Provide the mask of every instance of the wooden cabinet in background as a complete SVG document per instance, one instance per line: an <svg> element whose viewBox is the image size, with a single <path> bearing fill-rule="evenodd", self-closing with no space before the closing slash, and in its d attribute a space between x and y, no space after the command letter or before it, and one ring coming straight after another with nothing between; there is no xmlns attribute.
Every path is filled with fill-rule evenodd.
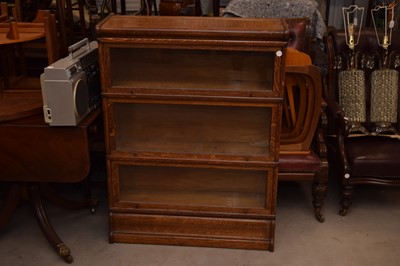
<svg viewBox="0 0 400 266"><path fill-rule="evenodd" d="M182 245L237 248L273 250L274 240L280 125L282 109L282 95L285 50L288 34L285 22L279 19L246 19L232 18L115 16L107 18L97 26L99 44L106 140L110 219L110 242L119 242Z"/></svg>

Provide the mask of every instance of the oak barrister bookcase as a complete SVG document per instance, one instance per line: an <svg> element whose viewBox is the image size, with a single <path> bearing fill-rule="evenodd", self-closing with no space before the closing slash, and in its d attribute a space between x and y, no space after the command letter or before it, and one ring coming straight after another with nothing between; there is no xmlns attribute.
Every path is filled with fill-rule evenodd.
<svg viewBox="0 0 400 266"><path fill-rule="evenodd" d="M110 218L110 242L146 243L273 250L274 240L280 125L282 109L282 89L284 82L284 62L288 33L285 21L278 19L253 19L198 17L156 17L111 15L96 26L99 45L106 141Z"/></svg>

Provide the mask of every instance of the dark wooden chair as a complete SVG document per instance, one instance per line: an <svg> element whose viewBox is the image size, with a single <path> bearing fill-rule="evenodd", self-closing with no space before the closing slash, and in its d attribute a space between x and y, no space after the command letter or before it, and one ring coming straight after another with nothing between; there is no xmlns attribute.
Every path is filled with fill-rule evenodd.
<svg viewBox="0 0 400 266"><path fill-rule="evenodd" d="M326 118L324 111L325 104L322 98L323 86L322 82L326 63L318 42L313 36L315 32L309 18L299 17L297 18L286 18L289 33L289 37L287 58L292 58L285 69L286 75L286 81L283 116L281 135L281 142L279 162L279 181L312 181L312 190L314 214L318 221L322 222L326 219L321 212L327 192L328 176L328 167L327 152L324 137ZM234 17L239 15L227 12L224 16ZM263 15L258 12L256 16ZM245 16L250 16L247 12Z"/></svg>
<svg viewBox="0 0 400 266"><path fill-rule="evenodd" d="M281 151L279 157L279 181L312 181L312 190L314 213L319 222L323 222L325 218L321 211L326 195L328 184L328 165L327 154L324 136L326 122L324 110L323 91L323 81L326 70L326 59L317 38L321 33L321 29L316 30L319 22L312 25L310 17L290 17L286 19L289 32L289 38L288 47L297 52L288 51L288 55L297 58L294 62L287 62L286 73L286 87L284 103L284 110L281 134ZM236 17L242 14L246 17L252 17L252 10L254 17L266 17L264 13L258 9L255 3L250 9L242 10L232 13L228 6L224 16ZM315 14L317 10L310 10L309 14ZM283 14L281 9L277 14ZM292 12L297 15L297 10ZM243 2L243 6L248 3Z"/></svg>
<svg viewBox="0 0 400 266"><path fill-rule="evenodd" d="M324 139L326 120L325 114L323 109L325 104L322 98L323 86L322 82L326 66L323 53L316 38L316 30L309 17L300 17L296 18L286 18L289 34L288 49L288 59L291 55L296 58L291 62L287 62L286 73L286 86L281 136L281 149L279 161L279 181L312 181L312 190L314 214L318 221L322 222L326 219L321 212L327 191L328 177L328 164L326 147ZM225 12L224 16L237 17L240 13ZM257 12L256 17L264 16L262 12ZM246 16L250 17L249 12L245 11Z"/></svg>
<svg viewBox="0 0 400 266"><path fill-rule="evenodd" d="M395 119L392 124L394 131L377 133L375 129L378 123L371 119L374 97L374 91L377 87L373 85L373 72L381 68L384 51L379 45L373 28L366 28L362 30L359 42L355 49L355 67L364 74L364 83L357 83L357 90L365 93L364 97L361 92L356 100L365 103L365 120L360 120L361 125L366 129L366 133L350 132L352 122L349 118L350 113L345 111L347 107L343 105L339 97L340 90L346 88L344 78L339 78L340 73L349 70L350 50L346 44L344 31L332 28L327 35L326 42L329 59L330 74L327 101L328 105L329 131L330 135L327 139L330 160L335 166L335 175L341 183L341 215L346 215L352 202L353 194L356 186L365 185L400 186L400 140L399 136L400 128L400 119L399 107L392 106L396 112L394 115ZM398 70L400 63L400 36L395 32L392 38L392 42L388 49L387 69ZM392 103L383 101L384 106L388 107L399 100L398 86L386 86L394 89L383 94L394 98ZM389 112L384 111L386 116Z"/></svg>
<svg viewBox="0 0 400 266"><path fill-rule="evenodd" d="M263 1L250 1L232 0L226 8L224 16L263 17L286 17L289 35L288 47L298 50L296 55L309 57L305 63L302 59L286 67L286 88L281 140L281 149L279 161L279 181L312 181L312 190L314 214L318 221L322 222L326 219L321 212L327 191L328 177L328 164L326 147L324 139L324 134L326 122L323 109L325 104L322 99L323 85L323 79L326 72L326 62L324 54L320 46L322 36L325 31L325 24L322 20L315 2L305 0L291 2L292 7L301 8L301 10L291 10L289 14L285 9L286 5L277 2L275 7L273 2L267 7Z"/></svg>

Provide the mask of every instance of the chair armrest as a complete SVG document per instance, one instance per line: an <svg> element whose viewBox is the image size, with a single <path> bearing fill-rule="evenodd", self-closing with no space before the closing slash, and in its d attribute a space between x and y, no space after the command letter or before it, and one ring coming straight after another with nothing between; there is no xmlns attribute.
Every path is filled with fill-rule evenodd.
<svg viewBox="0 0 400 266"><path fill-rule="evenodd" d="M334 134L336 138L336 156L340 157L340 161L342 164L342 175L345 176L349 174L351 166L349 165L347 157L345 150L345 140L348 134L347 125L347 121L344 115L344 113L338 102L337 102L332 99L326 99L327 106L327 110L330 122L333 122L334 128Z"/></svg>

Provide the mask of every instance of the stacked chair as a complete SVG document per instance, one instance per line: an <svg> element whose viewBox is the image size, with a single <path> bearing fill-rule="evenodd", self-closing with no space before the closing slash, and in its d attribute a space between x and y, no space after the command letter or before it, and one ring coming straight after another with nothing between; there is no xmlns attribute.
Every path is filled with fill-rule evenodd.
<svg viewBox="0 0 400 266"><path fill-rule="evenodd" d="M291 37L288 45L290 49L295 49L288 52L288 60L286 63L286 84L285 91L283 119L281 135L281 149L279 161L279 181L312 181L312 190L314 214L318 221L322 222L326 219L321 212L326 195L328 182L328 169L327 152L324 139L324 134L326 122L326 117L323 109L324 105L322 98L323 85L320 70L312 63L311 56L310 26L308 18L298 19L294 18L292 19L286 19ZM292 63L290 55L294 58L302 58Z"/></svg>
<svg viewBox="0 0 400 266"><path fill-rule="evenodd" d="M290 2L292 5L289 13L285 12L287 8L286 4L274 1L258 0L253 1L231 0L222 16L237 17L286 17L289 34L288 50L286 66L286 83L281 138L279 162L279 181L312 181L312 203L315 217L319 222L323 222L325 218L321 211L324 204L328 186L328 168L327 151L324 138L325 127L327 123L324 111L325 104L322 97L324 85L323 81L327 71L327 64L325 55L320 46L325 29L325 25L314 1L303 0Z"/></svg>

